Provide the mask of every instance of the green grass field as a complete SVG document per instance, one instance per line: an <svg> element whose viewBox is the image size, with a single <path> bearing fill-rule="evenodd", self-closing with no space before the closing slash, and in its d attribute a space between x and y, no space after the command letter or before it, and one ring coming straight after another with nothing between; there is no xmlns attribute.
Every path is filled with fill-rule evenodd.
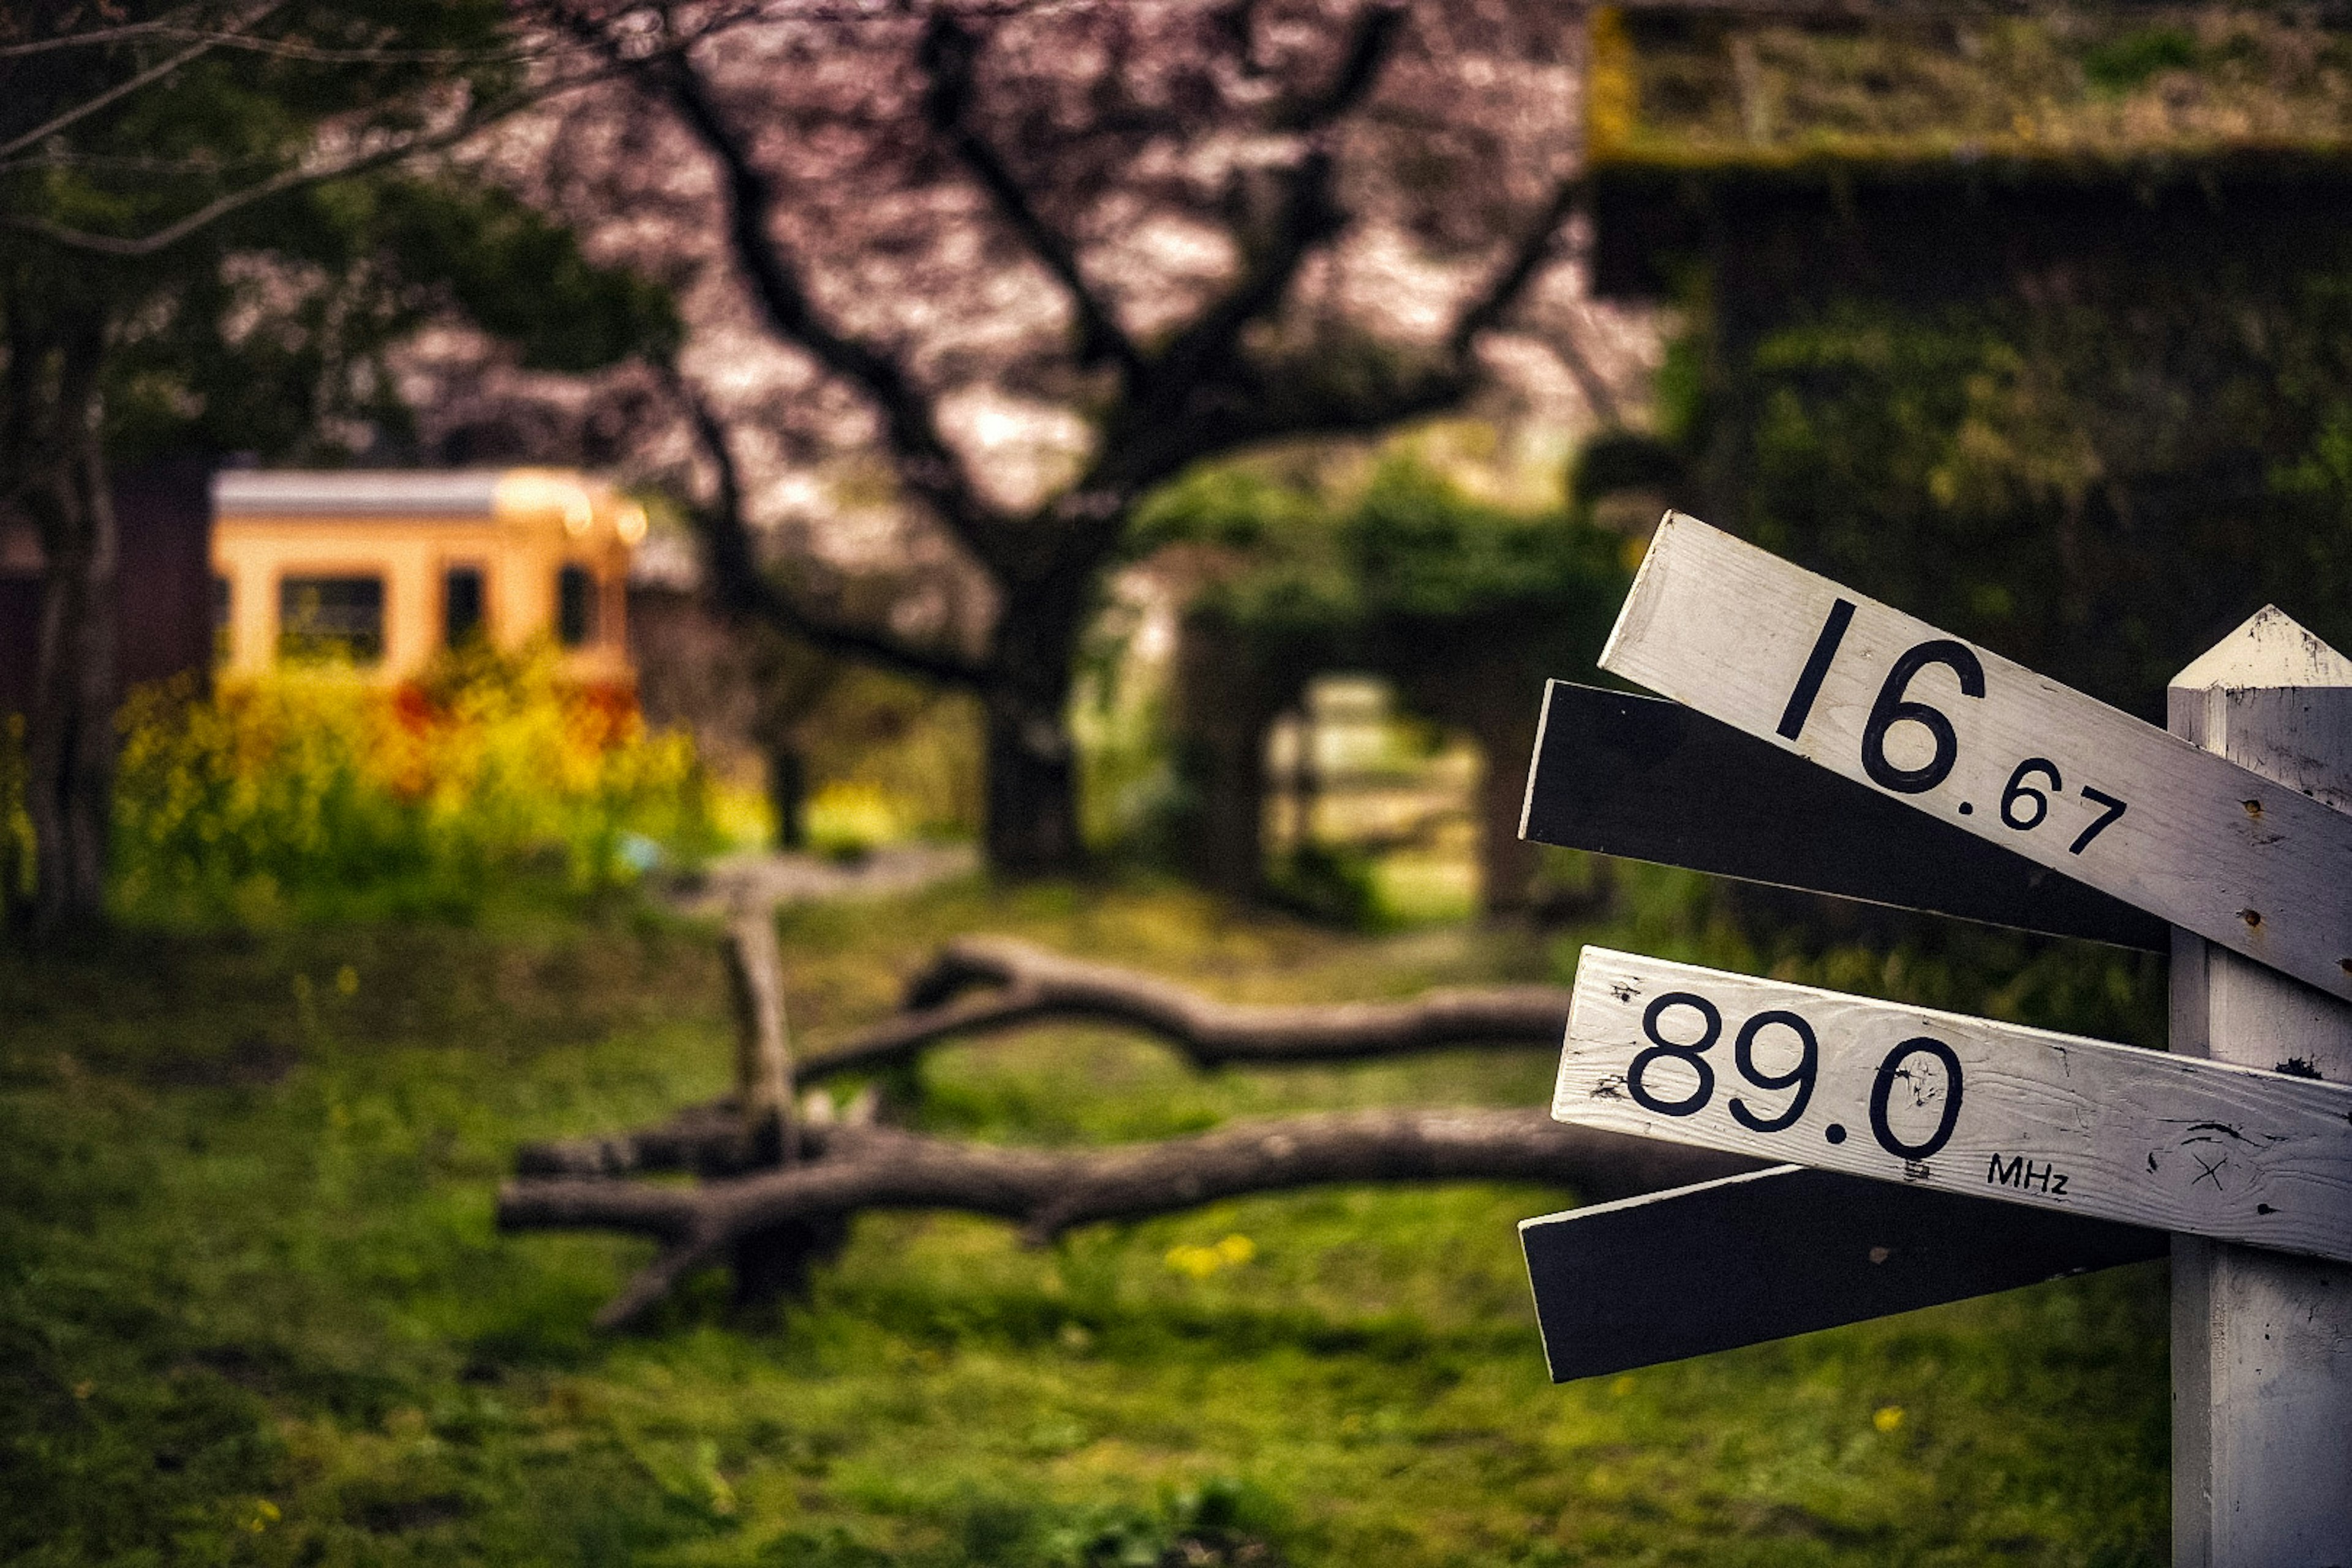
<svg viewBox="0 0 2352 1568"><path fill-rule="evenodd" d="M698 1282L643 1336L601 1338L587 1321L646 1247L617 1237L496 1235L491 1196L521 1140L625 1128L722 1089L730 1055L713 932L615 900L580 910L530 905L463 929L382 924L241 936L126 936L103 952L0 962L0 1560L22 1563L1276 1563L2129 1564L2166 1560L2166 1301L2161 1269L2138 1268L1564 1389L1546 1383L1513 1224L1569 1201L1544 1188L1339 1189L1239 1202L1023 1250L1003 1226L954 1216L869 1215L803 1303L738 1310L719 1279ZM989 929L1157 969L1237 998L1344 998L1567 973L1575 942L1444 929L1372 941L1256 917L1159 887L977 889L784 918L794 1026L818 1045L887 1010L901 978L944 935ZM1456 1054L1398 1064L1196 1076L1160 1047L1101 1031L1059 1027L938 1053L925 1068L921 1117L934 1131L1061 1143L1171 1135L1244 1115L1369 1102L1540 1102L1548 1052Z"/></svg>

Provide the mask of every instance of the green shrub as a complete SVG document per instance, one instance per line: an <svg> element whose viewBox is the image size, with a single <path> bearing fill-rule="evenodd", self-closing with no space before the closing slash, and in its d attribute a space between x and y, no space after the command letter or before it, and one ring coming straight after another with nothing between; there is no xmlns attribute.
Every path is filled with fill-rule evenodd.
<svg viewBox="0 0 2352 1568"><path fill-rule="evenodd" d="M697 855L712 840L700 773L687 736L646 731L627 693L563 683L544 649L512 658L479 649L450 657L417 682L387 689L333 664L287 667L257 679L225 680L209 699L195 699L184 681L140 690L125 706L116 812L118 897L129 910L257 920L282 911L352 907L355 900L457 913L476 906L498 876L526 866L559 871L571 888L589 889L631 880L665 855Z"/></svg>

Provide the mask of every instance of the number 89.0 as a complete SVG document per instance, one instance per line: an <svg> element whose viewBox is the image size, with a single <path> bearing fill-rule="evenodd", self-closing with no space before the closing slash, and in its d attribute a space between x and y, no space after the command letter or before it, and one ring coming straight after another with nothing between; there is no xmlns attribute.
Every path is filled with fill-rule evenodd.
<svg viewBox="0 0 2352 1568"><path fill-rule="evenodd" d="M1913 1037L1895 1045L1877 1067L1868 1109L1874 1137L1890 1154L1909 1161L1924 1161L1942 1150L1956 1128L1962 1093L1962 1071L1950 1046L1929 1037ZM1641 1027L1649 1046L1635 1055L1627 1071L1626 1090L1637 1104L1654 1114L1678 1118L1698 1114L1713 1099L1717 1077L1706 1055L1720 1039L1724 1026L1721 1011L1711 1001L1692 992L1677 991L1658 994L1644 1010ZM1731 1118L1751 1132L1774 1133L1791 1128L1803 1115L1816 1085L1821 1048L1814 1029L1801 1016L1785 1009L1769 1009L1748 1018L1734 1037L1733 1063L1742 1080L1760 1091L1795 1090L1776 1114L1762 1115L1737 1095L1727 1101ZM1919 1056L1935 1058L1944 1069L1945 1087L1937 1126L1925 1140L1911 1143L1897 1136L1891 1123L1890 1106L1898 1083L1916 1082L1907 1064ZM1779 1074L1760 1071L1755 1059L1758 1038L1769 1029L1783 1030L1797 1042L1796 1065ZM1647 1079L1655 1063L1668 1059L1681 1063L1695 1076L1695 1086L1680 1099L1661 1098ZM1666 1037L1661 1027L1664 1016L1677 1007L1696 1012L1701 1026L1698 1037L1685 1044Z"/></svg>

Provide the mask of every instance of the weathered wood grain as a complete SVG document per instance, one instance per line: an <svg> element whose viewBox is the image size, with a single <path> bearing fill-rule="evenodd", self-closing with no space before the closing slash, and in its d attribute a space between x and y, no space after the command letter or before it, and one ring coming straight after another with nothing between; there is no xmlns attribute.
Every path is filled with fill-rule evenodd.
<svg viewBox="0 0 2352 1568"><path fill-rule="evenodd" d="M1588 947L1580 964L1552 1113L1563 1121L1683 1142L2342 1260L2352 1259L2352 1088ZM1805 1030L1818 1042L1809 1094L1797 1071Z"/></svg>
<svg viewBox="0 0 2352 1568"><path fill-rule="evenodd" d="M2352 816L2245 768L1689 518L1671 513L1655 536L1601 661L1601 667L2100 889L2339 997L2352 997Z"/></svg>
<svg viewBox="0 0 2352 1568"><path fill-rule="evenodd" d="M1521 836L1536 841L1865 901L2157 952L2169 951L2170 926L2139 909L1675 702L1555 680L1549 684L1523 810Z"/></svg>
<svg viewBox="0 0 2352 1568"><path fill-rule="evenodd" d="M2352 1267L2176 1237L2173 1272L2174 1495L2175 1563L2181 1568L2263 1568L2280 1563L2352 1563ZM2352 663L2273 608L2265 608L2174 679L2168 700L2173 731L2259 773L2339 807L2352 806ZM2333 1083L2352 1082L2352 1007L2182 931L2172 964L2171 1048L2189 1055L2316 1074Z"/></svg>
<svg viewBox="0 0 2352 1568"><path fill-rule="evenodd" d="M782 958L772 908L763 901L747 900L730 920L727 950L731 993L737 1027L737 1100L752 1157L760 1163L791 1163L796 1157L792 1056L785 1005Z"/></svg>
<svg viewBox="0 0 2352 1568"><path fill-rule="evenodd" d="M1760 1342L2166 1255L2167 1233L1792 1165L1783 1166L1523 1221L1520 1232L1549 1371L1554 1382L1601 1375Z"/></svg>

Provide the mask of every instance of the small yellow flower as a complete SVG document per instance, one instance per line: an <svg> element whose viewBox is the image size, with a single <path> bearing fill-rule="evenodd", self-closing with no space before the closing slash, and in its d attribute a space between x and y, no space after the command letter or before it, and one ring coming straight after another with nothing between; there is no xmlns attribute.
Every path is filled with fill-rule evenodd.
<svg viewBox="0 0 2352 1568"><path fill-rule="evenodd" d="M1208 1278L1223 1266L1224 1259L1214 1248L1190 1245L1180 1245L1170 1249L1164 1258L1167 1266L1197 1280Z"/></svg>
<svg viewBox="0 0 2352 1568"><path fill-rule="evenodd" d="M339 969L335 980L335 989L345 997L354 995L359 988L359 975L354 966L346 963Z"/></svg>
<svg viewBox="0 0 2352 1568"><path fill-rule="evenodd" d="M1873 1415L1873 1425L1880 1434L1893 1434L1903 1423L1905 1413L1901 1406L1889 1405L1879 1408Z"/></svg>
<svg viewBox="0 0 2352 1568"><path fill-rule="evenodd" d="M1245 1236L1232 1233L1212 1246L1181 1244L1170 1249L1163 1259L1169 1268L1196 1279L1204 1279L1225 1268L1244 1265L1255 1257L1255 1244Z"/></svg>

